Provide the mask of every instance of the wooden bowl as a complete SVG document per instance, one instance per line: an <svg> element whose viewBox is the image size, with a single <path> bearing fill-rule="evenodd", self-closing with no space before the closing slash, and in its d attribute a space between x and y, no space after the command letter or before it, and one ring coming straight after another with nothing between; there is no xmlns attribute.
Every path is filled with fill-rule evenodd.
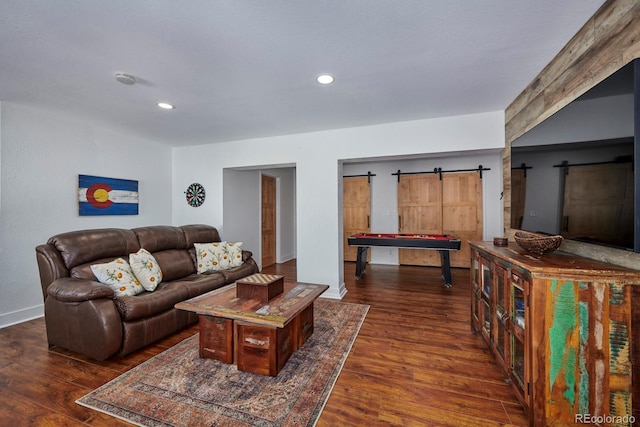
<svg viewBox="0 0 640 427"><path fill-rule="evenodd" d="M519 231L515 233L514 238L517 244L527 251L537 254L545 254L557 250L562 243L563 237L559 235L551 236L542 235L523 231Z"/></svg>

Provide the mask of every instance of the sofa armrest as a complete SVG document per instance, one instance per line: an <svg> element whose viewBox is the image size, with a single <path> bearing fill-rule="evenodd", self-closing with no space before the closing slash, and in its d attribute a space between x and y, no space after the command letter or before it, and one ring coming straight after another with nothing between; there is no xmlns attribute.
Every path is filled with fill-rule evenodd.
<svg viewBox="0 0 640 427"><path fill-rule="evenodd" d="M252 258L252 252L247 250L242 250L242 261L245 262L250 259Z"/></svg>
<svg viewBox="0 0 640 427"><path fill-rule="evenodd" d="M114 293L111 288L96 281L66 277L54 281L47 289L48 295L59 301L68 302L79 302L102 298L113 299Z"/></svg>

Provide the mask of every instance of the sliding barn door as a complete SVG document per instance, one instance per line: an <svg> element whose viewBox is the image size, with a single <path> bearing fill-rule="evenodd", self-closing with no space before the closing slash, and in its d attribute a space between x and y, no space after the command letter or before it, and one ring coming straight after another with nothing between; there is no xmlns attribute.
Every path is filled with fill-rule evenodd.
<svg viewBox="0 0 640 427"><path fill-rule="evenodd" d="M399 234L442 234L442 184L437 174L417 174L415 175L400 175L398 187ZM406 265L415 265L436 266L440 265L440 258L438 252L429 250L399 249L399 263Z"/></svg>
<svg viewBox="0 0 640 427"><path fill-rule="evenodd" d="M631 163L616 163L609 164L569 167L565 180L564 202L561 234L566 237L591 239L602 242L617 244L627 241L632 241L634 216L633 195L634 188L633 179L633 169Z"/></svg>
<svg viewBox="0 0 640 427"><path fill-rule="evenodd" d="M454 235L461 240L461 249L451 253L451 266L456 267L469 267L470 252L468 241L479 240L483 239L482 196L482 183L479 173L475 172L449 173L443 175L443 234L449 234Z"/></svg>
<svg viewBox="0 0 640 427"><path fill-rule="evenodd" d="M477 172L468 173L447 173L440 175L432 174L400 175L398 190L399 232L406 234L451 234L462 240L461 251L451 252L451 266L468 268L469 252L468 240L482 240L482 190L481 181ZM441 266L441 260L438 251L414 249L399 249L399 263L405 265Z"/></svg>
<svg viewBox="0 0 640 427"><path fill-rule="evenodd" d="M357 255L357 248L348 245L347 237L351 235L370 231L370 187L369 177L343 177L343 228L344 250L344 261L356 261ZM368 257L371 257L369 252Z"/></svg>
<svg viewBox="0 0 640 427"><path fill-rule="evenodd" d="M525 171L521 169L515 169L511 171L511 215L510 224L512 229L521 229L524 215L526 192L526 180Z"/></svg>

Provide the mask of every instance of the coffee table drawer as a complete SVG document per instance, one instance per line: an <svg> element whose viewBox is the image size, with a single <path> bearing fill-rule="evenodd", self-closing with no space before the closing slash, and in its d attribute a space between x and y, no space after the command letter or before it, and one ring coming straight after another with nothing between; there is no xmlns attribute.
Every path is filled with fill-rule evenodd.
<svg viewBox="0 0 640 427"><path fill-rule="evenodd" d="M214 316L204 315L199 315L199 327L200 331L199 342L199 356L203 358L208 358L217 360L229 364L233 363L234 354L233 349L234 345L233 340L233 320Z"/></svg>
<svg viewBox="0 0 640 427"><path fill-rule="evenodd" d="M236 332L236 363L239 370L264 375L276 376L294 351L294 344L292 338L293 321L281 328L260 325L236 320L235 324Z"/></svg>
<svg viewBox="0 0 640 427"><path fill-rule="evenodd" d="M294 346L293 352L298 350L306 341L310 337L312 336L314 328L314 317L313 302L292 320L293 326L292 334Z"/></svg>

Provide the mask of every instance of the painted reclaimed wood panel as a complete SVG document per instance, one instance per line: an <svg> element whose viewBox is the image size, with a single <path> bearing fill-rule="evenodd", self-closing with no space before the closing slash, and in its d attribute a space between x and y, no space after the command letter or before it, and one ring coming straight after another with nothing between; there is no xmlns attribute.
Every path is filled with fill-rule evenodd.
<svg viewBox="0 0 640 427"><path fill-rule="evenodd" d="M110 178L86 175L79 175L78 184L79 216L106 215L138 215L138 181L132 180Z"/></svg>
<svg viewBox="0 0 640 427"><path fill-rule="evenodd" d="M638 421L640 365L640 345L632 339L640 334L640 271L558 251L544 255L534 255L512 243L505 247L496 247L490 242L471 242L472 247L478 250L481 256L491 261L495 271L500 265L524 278L525 292L528 296L527 325L525 332L526 359L525 368L531 392L524 398L532 426L564 425L575 426L587 424L586 420L600 419L602 426L632 426L634 418Z"/></svg>
<svg viewBox="0 0 640 427"><path fill-rule="evenodd" d="M546 378L549 386L545 390L546 419L573 423L587 414L594 416L607 416L620 422L606 423L614 425L631 425L623 421L632 414L632 361L630 351L630 332L632 328L630 320L630 286L618 283L596 282L551 279L544 282L549 294L545 323L549 331L546 346Z"/></svg>

